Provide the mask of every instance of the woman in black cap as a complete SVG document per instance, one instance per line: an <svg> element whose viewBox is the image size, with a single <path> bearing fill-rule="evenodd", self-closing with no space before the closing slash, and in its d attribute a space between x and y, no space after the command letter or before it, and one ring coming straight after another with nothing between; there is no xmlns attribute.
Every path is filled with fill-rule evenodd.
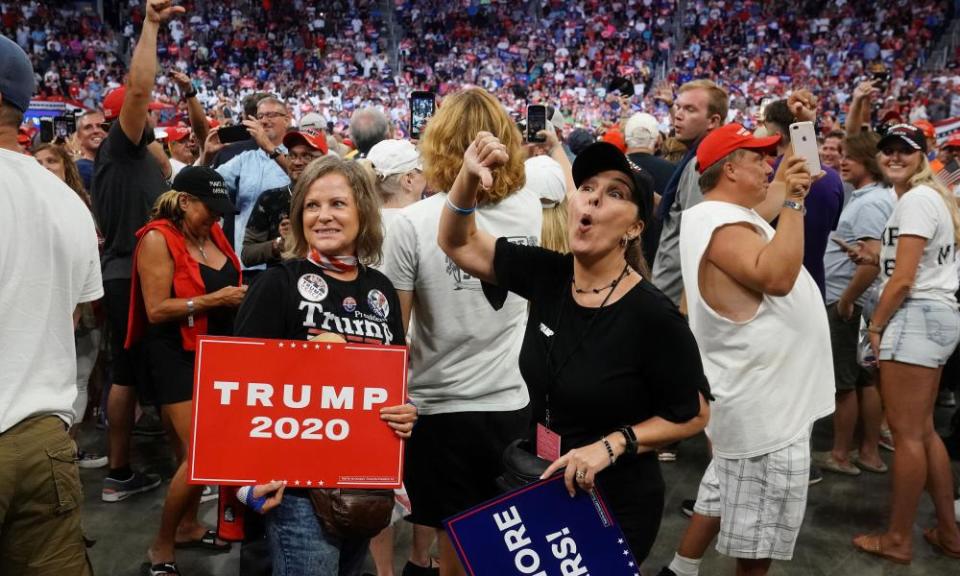
<svg viewBox="0 0 960 576"><path fill-rule="evenodd" d="M545 475L563 469L568 490L573 494L576 486L588 491L598 484L627 538L637 562L644 561L655 539L662 515L664 486L654 448L694 435L704 428L708 415L709 390L695 340L675 306L643 277L639 238L651 208L646 203L650 180L631 169L624 155L607 142L586 147L572 166L576 190L569 198L568 234L571 254L563 255L540 248L514 245L505 238L497 239L478 229L473 217L478 190L493 184L492 170L508 160L506 149L492 134L481 132L464 154L463 166L449 194L437 237L445 253L466 272L501 289L485 288L492 305L498 306L508 289L530 301L530 315L520 354L520 370L530 391L532 411L538 438L560 435L560 449L540 456L554 461Z"/></svg>
<svg viewBox="0 0 960 576"><path fill-rule="evenodd" d="M160 405L180 464L170 486L164 506L159 533L148 552L151 575L178 574L174 559L174 547L200 547L216 550L228 550L230 544L218 540L215 533L199 523L196 515L203 486L187 484L185 458L191 428L194 363L197 337L205 334L232 335L235 312L247 289L241 284L240 263L217 222L223 217L237 212L228 197L223 179L216 171L205 167L186 167L175 178L172 190L160 196L154 206L150 221L137 232L138 242L132 270L130 315L126 346L130 348L142 339L142 348L157 401Z"/></svg>
<svg viewBox="0 0 960 576"><path fill-rule="evenodd" d="M901 564L909 564L912 558L912 532L918 504L925 486L936 509L937 525L924 531L925 540L946 555L960 560L960 529L955 522L953 506L953 484L949 459L941 438L934 429L933 414L943 367L960 340L960 314L955 294L960 286L955 249L960 240L960 214L953 193L937 180L928 164L926 139L921 129L905 123L891 127L878 143L880 167L897 195L897 203L882 235L880 256L871 262L880 267L881 293L868 327L872 348L879 362L880 391L896 448L892 470L891 515L886 533L859 535L852 543L861 550Z"/></svg>

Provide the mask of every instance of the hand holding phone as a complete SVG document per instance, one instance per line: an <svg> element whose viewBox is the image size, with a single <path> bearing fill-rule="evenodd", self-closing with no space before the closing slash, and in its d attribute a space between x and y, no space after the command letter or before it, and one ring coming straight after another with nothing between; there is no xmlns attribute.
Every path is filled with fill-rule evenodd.
<svg viewBox="0 0 960 576"><path fill-rule="evenodd" d="M792 123L789 127L792 148L795 156L803 158L805 161L809 172L812 177L817 177L822 171L819 156L818 144L815 129L812 121Z"/></svg>
<svg viewBox="0 0 960 576"><path fill-rule="evenodd" d="M836 236L831 236L830 240L839 246L844 251L849 254L859 252L856 248L842 239Z"/></svg>
<svg viewBox="0 0 960 576"><path fill-rule="evenodd" d="M413 91L410 97L410 129L409 131L411 140L419 140L426 125L430 118L434 115L436 106L436 99L434 93L427 91Z"/></svg>
<svg viewBox="0 0 960 576"><path fill-rule="evenodd" d="M217 132L221 143L226 144L249 140L252 138L246 126L242 125L235 125L233 126L220 127Z"/></svg>
<svg viewBox="0 0 960 576"><path fill-rule="evenodd" d="M546 130L546 107L543 105L531 105L527 107L527 141L530 142L542 143L546 140L544 136L538 135L541 131Z"/></svg>

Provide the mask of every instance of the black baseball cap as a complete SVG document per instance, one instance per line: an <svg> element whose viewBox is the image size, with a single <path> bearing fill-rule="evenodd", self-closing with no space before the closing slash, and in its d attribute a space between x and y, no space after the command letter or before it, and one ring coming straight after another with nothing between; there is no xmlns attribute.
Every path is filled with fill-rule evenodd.
<svg viewBox="0 0 960 576"><path fill-rule="evenodd" d="M614 145L606 142L597 142L588 146L577 155L572 168L574 183L579 188L584 181L599 173L611 170L618 171L626 175L632 183L631 200L637 205L641 219L646 223L652 208L653 186L651 177L643 171L634 169L624 153Z"/></svg>
<svg viewBox="0 0 960 576"><path fill-rule="evenodd" d="M898 124L889 128L886 133L880 140L877 145L877 149L881 150L888 145L897 142L906 143L911 149L923 152L925 154L927 151L927 145L926 138L921 128L908 124Z"/></svg>
<svg viewBox="0 0 960 576"><path fill-rule="evenodd" d="M216 171L208 167L198 166L186 166L178 173L171 186L175 191L191 194L202 202L211 210L223 215L239 213L229 196L223 177Z"/></svg>

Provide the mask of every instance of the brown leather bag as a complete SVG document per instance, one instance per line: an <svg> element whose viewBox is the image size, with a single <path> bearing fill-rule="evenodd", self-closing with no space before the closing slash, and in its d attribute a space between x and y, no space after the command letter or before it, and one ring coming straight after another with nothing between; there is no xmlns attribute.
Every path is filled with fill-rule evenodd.
<svg viewBox="0 0 960 576"><path fill-rule="evenodd" d="M394 490L380 489L371 490L363 489L311 489L309 494L314 510L321 522L326 533L337 538L373 538L389 525L394 505Z"/></svg>

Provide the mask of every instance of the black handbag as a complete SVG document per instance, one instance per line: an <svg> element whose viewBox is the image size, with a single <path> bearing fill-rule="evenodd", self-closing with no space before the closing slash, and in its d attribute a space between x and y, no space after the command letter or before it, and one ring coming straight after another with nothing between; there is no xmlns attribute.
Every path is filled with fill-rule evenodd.
<svg viewBox="0 0 960 576"><path fill-rule="evenodd" d="M526 439L516 439L505 448L502 458L503 472L496 480L498 488L504 492L508 492L524 486L539 480L544 471L550 466L551 462L538 457L531 449L531 442Z"/></svg>

